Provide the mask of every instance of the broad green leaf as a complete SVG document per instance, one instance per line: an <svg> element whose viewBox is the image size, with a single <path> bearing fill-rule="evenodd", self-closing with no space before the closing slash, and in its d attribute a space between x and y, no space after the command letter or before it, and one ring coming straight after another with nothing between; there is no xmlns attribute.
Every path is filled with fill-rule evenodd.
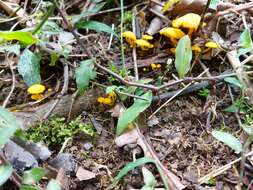
<svg viewBox="0 0 253 190"><path fill-rule="evenodd" d="M20 188L20 190L39 190L39 188L34 186L22 185Z"/></svg>
<svg viewBox="0 0 253 190"><path fill-rule="evenodd" d="M80 65L80 67L75 70L76 83L80 93L83 94L84 92L87 88L89 84L90 80L95 79L96 75L96 72L94 70L94 60L92 59L87 59L89 60L82 61Z"/></svg>
<svg viewBox="0 0 253 190"><path fill-rule="evenodd" d="M124 166L124 168L122 168L118 174L113 180L112 185L110 185L109 189L113 189L122 178L130 171L134 169L134 168L147 163L154 163L154 164L156 163L155 160L152 159L147 157L145 157L137 159L133 162L129 163Z"/></svg>
<svg viewBox="0 0 253 190"><path fill-rule="evenodd" d="M0 148L2 148L14 134L15 132L19 127L18 122L14 115L6 109L0 107Z"/></svg>
<svg viewBox="0 0 253 190"><path fill-rule="evenodd" d="M138 117L140 113L144 111L150 106L152 99L152 93L150 92L148 92L141 96L141 97L146 99L148 100L136 99L133 105L128 108L120 115L118 120L116 132L118 136L119 135L124 132L124 131L128 126L131 123Z"/></svg>
<svg viewBox="0 0 253 190"><path fill-rule="evenodd" d="M145 185L151 187L155 187L155 185L157 182L154 176L146 167L142 167L142 172L144 180Z"/></svg>
<svg viewBox="0 0 253 190"><path fill-rule="evenodd" d="M214 137L218 140L224 143L234 150L237 152L235 153L240 153L243 149L243 147L239 140L237 138L230 134L225 132L219 131L213 130L215 131L212 131L213 138Z"/></svg>
<svg viewBox="0 0 253 190"><path fill-rule="evenodd" d="M32 35L30 32L18 31L14 31L12 32L0 32L0 38L4 38L3 39L8 41L17 40L21 42L25 45L31 45L36 43L37 41L38 40L34 37Z"/></svg>
<svg viewBox="0 0 253 190"><path fill-rule="evenodd" d="M234 77L228 77L224 78L224 81L230 84L237 86L242 89L243 87L243 86L239 80Z"/></svg>
<svg viewBox="0 0 253 190"><path fill-rule="evenodd" d="M154 187L151 187L147 185L143 186L140 190L154 190Z"/></svg>
<svg viewBox="0 0 253 190"><path fill-rule="evenodd" d="M34 84L38 84L41 83L40 68L40 61L38 57L32 52L28 49L25 49L21 55L20 58L18 65L18 71L20 75L22 75L23 78L27 85L30 86Z"/></svg>
<svg viewBox="0 0 253 190"><path fill-rule="evenodd" d="M220 1L221 0L211 0L209 7L210 9L217 10L217 7Z"/></svg>
<svg viewBox="0 0 253 190"><path fill-rule="evenodd" d="M16 54L18 57L20 54L20 45L16 44L12 45L6 45L0 46L0 51L3 52L8 52Z"/></svg>
<svg viewBox="0 0 253 190"><path fill-rule="evenodd" d="M12 173L13 169L11 165L1 165L0 168L0 186L1 186L8 180Z"/></svg>
<svg viewBox="0 0 253 190"><path fill-rule="evenodd" d="M77 23L76 27L79 29L92 29L90 30L100 31L115 35L117 37L119 37L112 29L111 27L103 23L95 21L84 21Z"/></svg>
<svg viewBox="0 0 253 190"><path fill-rule="evenodd" d="M191 41L188 35L186 35L180 39L176 48L175 59L175 66L180 78L182 78L187 74L190 69L191 65L192 56Z"/></svg>
<svg viewBox="0 0 253 190"><path fill-rule="evenodd" d="M245 29L241 35L240 36L240 42L239 46L240 46L238 50L238 58L241 55L245 54L251 51L252 49L252 41L250 31L249 29Z"/></svg>
<svg viewBox="0 0 253 190"><path fill-rule="evenodd" d="M167 10L173 5L179 2L180 1L182 0L169 0L165 5L162 10L162 12L166 11Z"/></svg>
<svg viewBox="0 0 253 190"><path fill-rule="evenodd" d="M44 173L45 173L43 168L42 168L36 167L38 168L34 168L28 171L26 171L24 172L22 181L24 185L25 184L30 185L37 182L41 180L44 175Z"/></svg>
<svg viewBox="0 0 253 190"><path fill-rule="evenodd" d="M231 105L223 110L226 112L235 113L237 111L238 111L239 108L234 104Z"/></svg>
<svg viewBox="0 0 253 190"><path fill-rule="evenodd" d="M46 190L61 190L60 184L55 180L53 179L51 179L47 186Z"/></svg>

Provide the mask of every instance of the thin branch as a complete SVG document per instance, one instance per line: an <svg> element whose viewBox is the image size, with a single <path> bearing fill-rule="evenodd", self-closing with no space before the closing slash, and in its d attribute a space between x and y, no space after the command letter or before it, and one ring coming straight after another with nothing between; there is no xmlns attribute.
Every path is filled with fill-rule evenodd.
<svg viewBox="0 0 253 190"><path fill-rule="evenodd" d="M4 101L2 107L4 107L4 109L7 105L10 98L14 91L15 87L16 79L15 78L15 74L13 69L12 62L11 62L9 67L10 67L11 72L12 76L12 84L11 89L8 95Z"/></svg>
<svg viewBox="0 0 253 190"><path fill-rule="evenodd" d="M251 8L253 8L253 2L248 2L250 3L241 4L228 9L223 11L218 12L217 15L218 16L223 16L230 13L238 12L243 10L247 10Z"/></svg>

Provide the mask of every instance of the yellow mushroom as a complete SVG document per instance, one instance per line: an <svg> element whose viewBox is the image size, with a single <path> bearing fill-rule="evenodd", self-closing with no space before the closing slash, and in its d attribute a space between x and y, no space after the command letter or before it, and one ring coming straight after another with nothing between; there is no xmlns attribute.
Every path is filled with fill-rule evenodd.
<svg viewBox="0 0 253 190"><path fill-rule="evenodd" d="M107 97L103 98L105 97L98 97L97 101L101 104L105 105L112 106L115 104L116 98L116 94L113 92L109 92L111 93L108 93Z"/></svg>
<svg viewBox="0 0 253 190"><path fill-rule="evenodd" d="M45 86L40 84L35 84L31 86L30 86L27 91L30 95L31 93L31 99L35 100L39 100L43 98L43 94L42 94L45 90Z"/></svg>
<svg viewBox="0 0 253 190"><path fill-rule="evenodd" d="M195 45L192 46L192 51L193 51L197 54L201 53L201 48L199 46Z"/></svg>
<svg viewBox="0 0 253 190"><path fill-rule="evenodd" d="M154 47L153 45L146 40L141 39L137 39L136 42L137 47L142 49L144 51L148 50Z"/></svg>
<svg viewBox="0 0 253 190"><path fill-rule="evenodd" d="M149 40L153 40L153 36L148 35L144 34L142 37L142 39L148 41Z"/></svg>
<svg viewBox="0 0 253 190"><path fill-rule="evenodd" d="M152 63L151 66L152 70L155 71L159 69L160 67L161 69L161 65L159 64Z"/></svg>
<svg viewBox="0 0 253 190"><path fill-rule="evenodd" d="M122 35L125 39L126 41L130 46L131 47L135 47L136 37L136 36L133 32L129 31L125 31L127 32L122 33Z"/></svg>
<svg viewBox="0 0 253 190"><path fill-rule="evenodd" d="M164 36L168 37L170 39L174 46L176 46L177 42L177 40L181 39L185 34L182 30L178 29L179 28L165 27L167 28L163 28L162 31L161 29L159 33Z"/></svg>
<svg viewBox="0 0 253 190"><path fill-rule="evenodd" d="M186 28L190 30L188 30L188 34L190 37L192 33L198 29L200 22L201 18L200 15L193 13L189 13L172 21L172 26L176 28Z"/></svg>
<svg viewBox="0 0 253 190"><path fill-rule="evenodd" d="M176 50L176 48L170 48L170 52L174 54L175 54Z"/></svg>
<svg viewBox="0 0 253 190"><path fill-rule="evenodd" d="M202 52L205 53L209 51L209 50L219 48L220 47L218 43L211 41L207 42L205 45L205 47L208 47Z"/></svg>

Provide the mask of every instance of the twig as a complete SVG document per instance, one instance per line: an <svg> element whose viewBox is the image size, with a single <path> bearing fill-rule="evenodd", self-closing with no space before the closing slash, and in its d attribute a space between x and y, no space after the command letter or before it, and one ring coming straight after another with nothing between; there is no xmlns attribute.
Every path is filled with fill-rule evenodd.
<svg viewBox="0 0 253 190"><path fill-rule="evenodd" d="M55 101L49 110L43 117L43 119L47 119L50 115L59 102L61 97L65 95L67 93L69 80L69 75L68 70L69 72L68 65L69 64L63 63L64 65L64 81L62 89L60 94Z"/></svg>
<svg viewBox="0 0 253 190"><path fill-rule="evenodd" d="M12 77L12 84L11 89L8 95L4 101L2 107L6 108L4 107L6 107L11 96L14 91L15 87L16 79L15 78L15 74L13 69L12 62L8 63L11 64L9 66L11 71Z"/></svg>
<svg viewBox="0 0 253 190"><path fill-rule="evenodd" d="M132 54L133 60L133 64L135 76L135 81L138 81L139 79L138 69L137 60L137 56L136 47L133 47ZM136 16L137 12L136 7L134 7L133 12L134 15L132 19L132 28L133 32L136 36L137 33L136 28Z"/></svg>
<svg viewBox="0 0 253 190"><path fill-rule="evenodd" d="M154 112L150 115L148 119L150 119L157 113L165 106L172 100L187 88L192 84L192 82L188 84L186 86L180 90L173 96L169 99L163 104ZM200 77L204 74L205 74L207 70L203 72L198 76Z"/></svg>
<svg viewBox="0 0 253 190"><path fill-rule="evenodd" d="M253 2L248 2L250 3L241 4L228 9L223 11L218 12L217 15L218 16L224 16L226 14L237 12L244 10L246 10L252 8L253 8Z"/></svg>
<svg viewBox="0 0 253 190"><path fill-rule="evenodd" d="M134 98L143 100L148 101L150 101L148 99L135 95L123 92L116 90L115 89L116 93L128 96Z"/></svg>
<svg viewBox="0 0 253 190"><path fill-rule="evenodd" d="M69 121L71 117L72 110L74 102L79 92L79 90L78 90L72 95L70 109L69 110L68 117L67 121Z"/></svg>
<svg viewBox="0 0 253 190"><path fill-rule="evenodd" d="M149 10L158 17L165 21L167 24L171 24L171 22L167 17L162 14L158 12L154 9L150 8Z"/></svg>
<svg viewBox="0 0 253 190"><path fill-rule="evenodd" d="M107 49L108 51L111 47L111 46L113 38L113 34L111 34L110 37L109 43ZM116 25L112 24L112 31L114 31L115 26Z"/></svg>
<svg viewBox="0 0 253 190"><path fill-rule="evenodd" d="M200 23L197 30L198 31L201 29L204 21L204 17L208 9L211 2L211 0L207 0L207 2L203 11L201 14L201 18Z"/></svg>
<svg viewBox="0 0 253 190"><path fill-rule="evenodd" d="M199 179L198 182L201 184L206 183L209 179L213 177L213 178L223 173L229 169L230 169L232 165L240 161L241 161L242 158L241 157L221 167L216 170L213 171ZM253 155L253 151L251 151L244 156L247 157L248 157Z"/></svg>

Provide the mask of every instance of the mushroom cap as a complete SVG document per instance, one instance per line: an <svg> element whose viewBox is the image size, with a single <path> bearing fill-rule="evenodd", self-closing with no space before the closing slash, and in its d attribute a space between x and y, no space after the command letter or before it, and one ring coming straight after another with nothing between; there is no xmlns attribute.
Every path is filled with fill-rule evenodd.
<svg viewBox="0 0 253 190"><path fill-rule="evenodd" d="M206 47L216 49L214 48L219 48L219 46L216 42L210 41L205 44Z"/></svg>
<svg viewBox="0 0 253 190"><path fill-rule="evenodd" d="M167 28L163 28L162 31L161 29L159 33L162 35L163 35L169 38L173 38L178 39L182 38L185 34L183 31L177 28L169 27L165 27Z"/></svg>
<svg viewBox="0 0 253 190"><path fill-rule="evenodd" d="M45 90L45 86L40 84L35 84L31 86L30 86L27 91L29 94L39 94L44 92Z"/></svg>
<svg viewBox="0 0 253 190"><path fill-rule="evenodd" d="M192 46L192 51L195 51L197 53L201 53L201 48L199 46L195 45Z"/></svg>
<svg viewBox="0 0 253 190"><path fill-rule="evenodd" d="M136 37L136 36L133 32L129 31L124 31L126 32L122 33L122 35L125 39L127 43L131 46L134 46L135 45Z"/></svg>
<svg viewBox="0 0 253 190"><path fill-rule="evenodd" d="M146 40L141 39L137 39L136 42L137 47L139 47L143 50L147 50L154 47L153 45Z"/></svg>
<svg viewBox="0 0 253 190"><path fill-rule="evenodd" d="M143 40L153 40L153 36L148 35L144 34L142 37Z"/></svg>
<svg viewBox="0 0 253 190"><path fill-rule="evenodd" d="M193 13L189 13L172 21L172 26L176 28L180 28L181 27L185 28L194 29L195 32L197 30L200 23L201 18L200 15Z"/></svg>
<svg viewBox="0 0 253 190"><path fill-rule="evenodd" d="M42 95L44 94L32 94L31 97L32 100L37 100L35 101L40 100L45 97Z"/></svg>

